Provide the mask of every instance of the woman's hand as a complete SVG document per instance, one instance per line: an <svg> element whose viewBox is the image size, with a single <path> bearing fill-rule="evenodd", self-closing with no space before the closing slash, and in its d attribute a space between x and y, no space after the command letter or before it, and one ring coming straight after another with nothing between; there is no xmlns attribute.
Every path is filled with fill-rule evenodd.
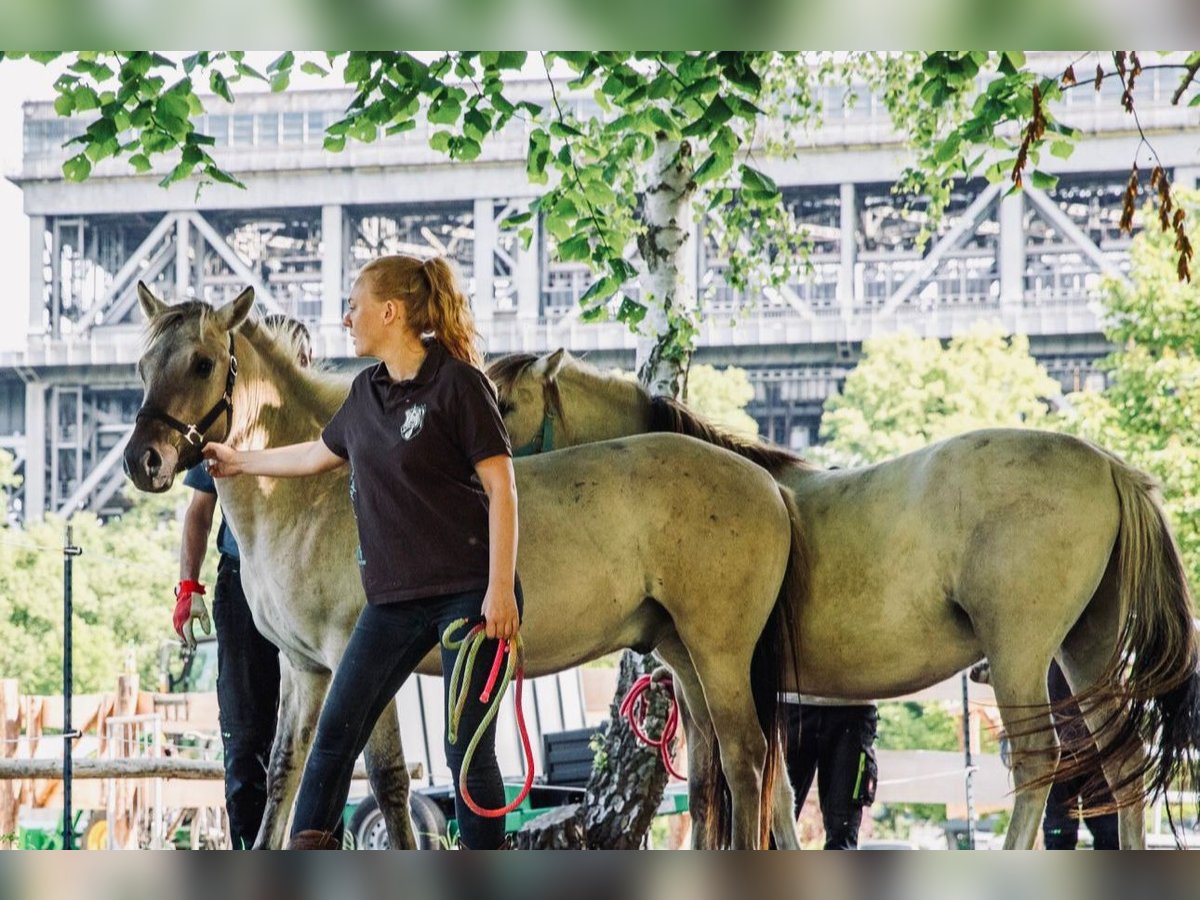
<svg viewBox="0 0 1200 900"><path fill-rule="evenodd" d="M486 625L486 634L489 639L513 640L517 635L520 623L514 587L499 589L489 585L482 606L482 612Z"/></svg>
<svg viewBox="0 0 1200 900"><path fill-rule="evenodd" d="M204 457L208 462L208 473L215 478L228 477L239 475L243 470L239 457L239 452L225 444L210 442L203 447L202 452Z"/></svg>

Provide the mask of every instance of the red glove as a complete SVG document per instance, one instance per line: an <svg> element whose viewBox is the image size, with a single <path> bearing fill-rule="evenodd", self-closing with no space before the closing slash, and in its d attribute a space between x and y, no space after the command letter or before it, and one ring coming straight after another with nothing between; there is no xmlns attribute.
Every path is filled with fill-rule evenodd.
<svg viewBox="0 0 1200 900"><path fill-rule="evenodd" d="M198 619L206 635L211 633L211 621L203 597L206 587L197 581L186 579L180 581L175 590L177 601L173 617L173 624L177 633L189 647L195 647L194 621Z"/></svg>

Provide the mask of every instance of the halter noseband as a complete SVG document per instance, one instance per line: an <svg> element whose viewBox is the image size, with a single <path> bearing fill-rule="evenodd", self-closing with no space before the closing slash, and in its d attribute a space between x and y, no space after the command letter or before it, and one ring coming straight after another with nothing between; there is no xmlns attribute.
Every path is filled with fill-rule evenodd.
<svg viewBox="0 0 1200 900"><path fill-rule="evenodd" d="M227 418L227 437L232 428L232 394L239 366L234 351L234 334L229 332L229 349L230 361L224 392L222 396L199 422L192 424L182 422L162 410L143 405L136 414L135 423L145 418L161 422L182 435L189 445L198 446L204 443L206 432L224 412Z"/></svg>

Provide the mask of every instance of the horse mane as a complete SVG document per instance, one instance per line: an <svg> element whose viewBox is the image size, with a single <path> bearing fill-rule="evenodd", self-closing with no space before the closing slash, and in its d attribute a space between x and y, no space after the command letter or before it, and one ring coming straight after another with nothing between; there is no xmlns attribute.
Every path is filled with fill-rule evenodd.
<svg viewBox="0 0 1200 900"><path fill-rule="evenodd" d="M326 360L315 360L307 367L301 367L297 361L302 341L285 323L274 327L264 325L260 319L251 318L240 327L239 331L274 369L285 371L291 377L297 380L322 410L328 410L330 415L345 401L351 379L329 367Z"/></svg>
<svg viewBox="0 0 1200 900"><path fill-rule="evenodd" d="M801 457L784 448L762 439L749 439L728 431L702 417L675 399L665 396L650 396L645 391L650 406L651 431L677 433L692 437L728 450L751 461L775 476L790 468L797 467L812 469L817 468Z"/></svg>
<svg viewBox="0 0 1200 900"><path fill-rule="evenodd" d="M571 366L561 371L589 382L598 390L613 392L617 390L628 391L639 405L648 410L648 431L682 434L728 450L751 461L775 475L791 467L817 468L801 457L784 448L760 439L750 439L732 433L709 421L680 402L665 396L652 396L639 382L607 373L573 357L568 357ZM539 359L535 354L519 353L500 357L489 366L488 373L502 392L510 391L513 385ZM563 414L557 379L547 385L547 401L554 405L559 416Z"/></svg>

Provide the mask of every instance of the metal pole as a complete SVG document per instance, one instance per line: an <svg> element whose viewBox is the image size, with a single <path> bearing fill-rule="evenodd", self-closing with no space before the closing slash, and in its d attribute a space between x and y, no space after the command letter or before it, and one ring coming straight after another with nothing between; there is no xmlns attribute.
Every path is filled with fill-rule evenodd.
<svg viewBox="0 0 1200 900"><path fill-rule="evenodd" d="M72 658L72 625L73 609L72 586L73 577L72 570L74 557L82 553L81 548L73 546L73 526L68 523L65 528L63 552L64 558L63 598L64 602L64 646L63 679L64 712L63 725L63 767L64 803L62 836L64 850L74 849L73 844L74 839L71 803L72 777L72 741L80 735L72 728L72 693L73 681Z"/></svg>
<svg viewBox="0 0 1200 900"><path fill-rule="evenodd" d="M973 780L974 770L972 756L969 699L969 684L968 675L965 671L962 675L962 699L963 733L966 771L965 776L967 839L967 849L975 850L976 842L975 811L973 789Z"/></svg>

